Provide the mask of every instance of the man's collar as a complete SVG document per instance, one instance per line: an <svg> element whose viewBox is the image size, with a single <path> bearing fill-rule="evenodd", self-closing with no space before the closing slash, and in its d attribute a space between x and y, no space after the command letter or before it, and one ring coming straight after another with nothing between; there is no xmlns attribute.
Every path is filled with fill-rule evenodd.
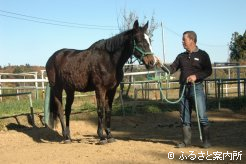
<svg viewBox="0 0 246 164"><path fill-rule="evenodd" d="M185 51L190 54L196 52L200 51L199 50L198 46L196 46L193 51L189 52L190 51Z"/></svg>

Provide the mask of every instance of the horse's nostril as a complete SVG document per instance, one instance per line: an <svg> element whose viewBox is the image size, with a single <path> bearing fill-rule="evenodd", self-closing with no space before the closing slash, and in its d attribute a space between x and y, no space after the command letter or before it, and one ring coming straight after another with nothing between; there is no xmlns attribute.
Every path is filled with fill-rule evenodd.
<svg viewBox="0 0 246 164"><path fill-rule="evenodd" d="M154 65L154 61L150 61L150 65L153 66Z"/></svg>

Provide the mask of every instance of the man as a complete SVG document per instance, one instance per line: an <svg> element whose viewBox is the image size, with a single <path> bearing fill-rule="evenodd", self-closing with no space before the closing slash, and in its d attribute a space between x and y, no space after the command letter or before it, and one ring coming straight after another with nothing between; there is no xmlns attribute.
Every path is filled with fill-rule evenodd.
<svg viewBox="0 0 246 164"><path fill-rule="evenodd" d="M212 146L209 142L209 135L208 118L206 114L206 106L205 95L203 89L203 85L202 83L204 79L212 74L212 68L209 56L205 51L199 49L196 44L197 40L197 34L193 31L187 31L183 33L182 42L183 46L186 51L178 55L174 62L170 66L164 65L163 70L167 72L173 73L180 69L181 73L179 83L180 81L180 96L184 86L186 87L183 97L180 104L180 117L182 125L183 138L183 142L179 143L177 146L178 148L187 147L191 145L191 120L192 106L194 106L194 84L196 89L196 94L197 104L201 127L202 133L203 143L202 147L206 148ZM169 71L166 70L168 67Z"/></svg>

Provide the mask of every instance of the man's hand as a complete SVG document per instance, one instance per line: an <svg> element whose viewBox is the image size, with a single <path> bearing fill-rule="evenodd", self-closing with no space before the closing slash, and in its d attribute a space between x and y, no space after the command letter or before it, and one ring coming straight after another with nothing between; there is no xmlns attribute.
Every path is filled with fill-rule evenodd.
<svg viewBox="0 0 246 164"><path fill-rule="evenodd" d="M196 81L197 79L196 75L191 75L187 77L187 82L191 82L192 83Z"/></svg>

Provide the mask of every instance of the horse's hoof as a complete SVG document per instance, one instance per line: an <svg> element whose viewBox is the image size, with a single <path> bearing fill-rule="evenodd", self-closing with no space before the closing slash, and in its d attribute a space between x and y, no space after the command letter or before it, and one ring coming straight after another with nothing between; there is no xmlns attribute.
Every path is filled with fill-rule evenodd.
<svg viewBox="0 0 246 164"><path fill-rule="evenodd" d="M64 143L65 144L71 144L71 140L70 139L64 140L63 144Z"/></svg>
<svg viewBox="0 0 246 164"><path fill-rule="evenodd" d="M109 142L105 139L101 140L100 140L98 144L100 145L104 145L108 143Z"/></svg>
<svg viewBox="0 0 246 164"><path fill-rule="evenodd" d="M116 142L116 139L112 138L108 138L107 141L109 143L111 143Z"/></svg>

